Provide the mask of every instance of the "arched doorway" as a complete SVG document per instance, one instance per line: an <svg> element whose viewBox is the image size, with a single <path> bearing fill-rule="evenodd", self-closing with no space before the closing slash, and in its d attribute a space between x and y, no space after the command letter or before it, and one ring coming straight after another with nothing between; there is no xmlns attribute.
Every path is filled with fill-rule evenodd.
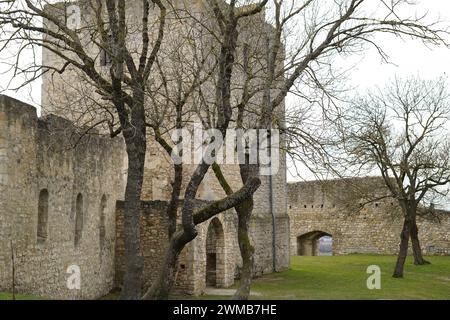
<svg viewBox="0 0 450 320"><path fill-rule="evenodd" d="M300 256L316 256L320 255L323 256L328 255L332 255L332 235L328 233L321 231L312 231L297 237L297 254Z"/></svg>
<svg viewBox="0 0 450 320"><path fill-rule="evenodd" d="M220 287L224 285L225 278L224 277L225 273L224 234L222 224L218 218L214 218L210 223L208 227L206 239L206 286L215 287Z"/></svg>
<svg viewBox="0 0 450 320"><path fill-rule="evenodd" d="M83 209L83 198L82 193L78 194L76 200L75 221L75 233L74 240L75 246L76 248L79 244L82 237L84 214Z"/></svg>

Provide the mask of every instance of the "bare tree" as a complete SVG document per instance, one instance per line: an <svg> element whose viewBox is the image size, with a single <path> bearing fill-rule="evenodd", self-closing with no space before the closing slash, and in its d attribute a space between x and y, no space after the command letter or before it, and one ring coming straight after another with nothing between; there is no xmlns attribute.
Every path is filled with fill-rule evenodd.
<svg viewBox="0 0 450 320"><path fill-rule="evenodd" d="M263 86L256 80L263 78L258 74L265 70L259 65L262 60L258 43L252 44L253 73L250 69L248 43L262 35L258 33L255 37L248 33L250 28L266 26L261 12L265 2L254 6L225 6L219 2L211 1L206 11L207 14L200 17L188 9L178 11L178 17L184 17L194 25L191 40L187 44L190 48L167 58L167 62L158 64L161 68L159 79L155 82L156 88L161 88L153 101L154 106L166 111L165 116L157 117L149 126L153 128L157 142L170 156L173 151L173 142L168 139L166 134L173 128L189 127L190 122L199 121L205 129L220 128L223 101L222 94L224 83L224 63L230 63L233 70L224 84L228 87L227 99L231 106L230 122L236 122L235 129L244 129L244 119L250 123L256 119L248 114L244 115L243 104L237 107L231 102L244 93L248 99L263 91ZM190 173L181 164L173 163L172 191L168 208L169 224L169 234L173 236L177 228L176 223L177 205L181 194L186 192L182 179ZM236 192L227 182L218 163L214 162L211 166L227 196L233 196ZM245 233L241 230L243 225L239 222L238 240L241 250L253 250L248 237L248 224L245 224ZM247 257L253 259L253 255L242 254L244 263L241 274L241 283L246 283L245 279L251 279L251 271L253 267L253 260L249 261ZM241 181L245 187L253 181L259 181L259 177L251 179L247 177ZM165 294L147 294L148 298L165 298ZM192 56L191 66L186 65L185 59L187 52ZM225 60L223 56L225 50L229 51L233 56ZM167 117L167 111L172 109L173 117ZM230 49L224 49L225 45L233 45ZM236 205L236 210L240 211L241 205Z"/></svg>
<svg viewBox="0 0 450 320"><path fill-rule="evenodd" d="M270 26L261 33L253 30L257 46L262 47L263 56L258 56L249 45L241 67L246 75L241 97L234 106L238 111L237 126L245 129L258 128L279 128L285 141L282 146L293 159L308 162L314 157L328 158L327 145L333 145L333 140L326 141L315 135L302 120L308 109L298 105L290 110L286 123L284 117L284 101L287 95L291 93L303 100L303 104L320 106L321 120L329 118L335 107L339 85L335 84L343 79L335 76L338 69L333 64L333 58L339 55L357 54L372 45L384 59L388 59L381 43L377 42L375 36L379 34L393 34L399 37L408 37L417 38L432 44L446 44L442 37L447 32L440 29L438 23L427 23L425 15L410 18L403 15L401 11L412 4L407 1L386 2L381 0L377 8L367 1L361 0L337 1L316 1L312 0L298 1L272 0L267 2L266 9ZM237 207L239 222L238 234L243 264L240 286L233 298L240 299L247 299L250 291L253 263L253 250L248 234L248 226L253 209L253 199L249 198ZM240 172L243 181L260 176L260 164L251 164L247 162L240 165ZM220 170L220 166L216 165L213 169L225 192L233 192ZM248 113L252 114L251 121L244 121L238 117ZM260 65L263 73L255 72L255 64ZM258 100L257 94L263 92L263 98ZM252 61L256 55L258 62Z"/></svg>
<svg viewBox="0 0 450 320"><path fill-rule="evenodd" d="M427 197L445 196L449 190L445 187L450 181L449 125L450 109L450 97L445 79L441 78L434 81L426 81L415 78L404 80L396 80L384 90L355 100L348 109L341 129L342 139L341 150L342 162L348 172L372 172L376 169L383 179L388 191L385 195L397 200L404 217L404 222L400 238L401 239L397 262L393 276L402 277L405 260L407 255L409 239L411 239L415 264L419 265L429 263L423 258L420 245L416 220L418 213L427 213Z"/></svg>
<svg viewBox="0 0 450 320"><path fill-rule="evenodd" d="M150 16L150 1L143 1L140 29L140 52L131 52L127 37L129 37L126 18L126 5L124 0L114 1L80 1L75 4L85 9L84 23L70 29L65 18L67 14L66 8L74 4L70 1L59 2L26 0L24 1L1 1L0 19L1 51L9 49L13 46L18 54L16 70L29 75L28 80L33 80L46 73L62 73L71 68L83 74L100 97L112 107L119 120L115 122L101 118L100 123L109 123L110 131L112 137L122 134L125 141L129 164L125 197L125 219L124 223L126 266L123 289L121 296L127 299L138 299L141 294L141 281L143 265L140 249L139 218L140 202L146 147L145 104L145 86L150 76L163 39L167 8L160 0L151 0L158 8L157 27L158 31L154 43L150 42L150 25L154 24ZM20 69L19 62L26 48L40 47L53 53L63 61L63 65L59 68L52 65L43 65L42 61L33 60L25 69ZM98 51L89 50L93 45L98 46L107 52L110 59L109 73L101 72L98 60Z"/></svg>

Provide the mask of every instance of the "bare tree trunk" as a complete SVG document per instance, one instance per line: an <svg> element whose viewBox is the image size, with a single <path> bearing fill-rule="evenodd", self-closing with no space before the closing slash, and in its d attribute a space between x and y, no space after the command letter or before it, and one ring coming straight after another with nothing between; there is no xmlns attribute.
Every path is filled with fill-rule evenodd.
<svg viewBox="0 0 450 320"><path fill-rule="evenodd" d="M181 164L175 164L174 167L174 180L172 184L172 188L171 199L167 210L169 221L168 233L169 239L174 235L176 231L177 217L179 202L180 195L181 191L183 168Z"/></svg>
<svg viewBox="0 0 450 320"><path fill-rule="evenodd" d="M13 241L11 241L11 254L12 272L12 300L16 300L16 292L15 275L15 257L14 250Z"/></svg>
<svg viewBox="0 0 450 320"><path fill-rule="evenodd" d="M401 234L401 240L399 248L399 251L395 268L393 276L395 278L402 278L403 276L404 265L405 263L408 251L409 236L410 230L410 226L409 228L410 223L408 219L409 218L405 218Z"/></svg>
<svg viewBox="0 0 450 320"><path fill-rule="evenodd" d="M238 239L239 247L242 259L242 267L240 277L240 284L233 297L234 300L249 300L251 285L253 276L254 258L254 247L252 246L249 234L249 225L254 205L253 195L239 205L235 207L238 217ZM253 178L259 177L259 169L258 165L248 165L248 158L246 163L240 165L240 172L243 183L245 184L251 176Z"/></svg>
<svg viewBox="0 0 450 320"><path fill-rule="evenodd" d="M254 202L253 199L253 194L250 197L235 207L238 219L238 242L243 264L242 265L240 277L240 284L233 297L234 300L247 300L250 294L250 289L253 275L254 257L254 250L249 235L249 224L253 209ZM213 164L212 168L219 182L227 195L233 194L232 189L224 177L220 168L217 164ZM241 177L244 183L248 181L252 167L246 164L241 164L240 169ZM254 170L259 168L254 166Z"/></svg>
<svg viewBox="0 0 450 320"><path fill-rule="evenodd" d="M423 258L423 257L419 239L418 234L418 229L416 221L416 218L414 217L411 222L410 227L410 235L411 239L414 258L414 264L417 265L422 265L429 264L431 263Z"/></svg>
<svg viewBox="0 0 450 320"><path fill-rule="evenodd" d="M123 286L120 298L127 300L136 300L141 298L142 292L143 259L142 255L140 240L140 230L141 196L143 180L146 148L146 130L143 113L143 96L137 94L136 101L140 101L135 104L131 115L132 119L130 127L126 128L123 133L125 139L128 158L128 166L127 183L125 193L124 232L125 256L125 272Z"/></svg>
<svg viewBox="0 0 450 320"><path fill-rule="evenodd" d="M141 208L140 198L142 183L143 169L141 170L139 164L136 164L137 161L136 156L129 154L128 159L129 164L125 197L124 228L125 260L125 273L122 291L120 299L133 300L139 299L141 295L142 285L143 261L140 245L140 206Z"/></svg>
<svg viewBox="0 0 450 320"><path fill-rule="evenodd" d="M234 300L248 300L250 293L251 284L253 275L254 257L254 249L251 243L249 232L249 224L253 208L253 198L252 196L240 205L235 207L238 215L238 239L239 247L242 259L242 267L240 277L240 284L233 297Z"/></svg>
<svg viewBox="0 0 450 320"><path fill-rule="evenodd" d="M152 285L148 292L144 295L143 299L152 300L167 300L170 292L176 280L176 276L178 268L178 259L183 248L197 236L196 224L194 220L194 206L192 202L195 197L196 193L201 182L209 167L204 161L197 166L186 189L182 212L182 230L174 234L170 241L158 278Z"/></svg>

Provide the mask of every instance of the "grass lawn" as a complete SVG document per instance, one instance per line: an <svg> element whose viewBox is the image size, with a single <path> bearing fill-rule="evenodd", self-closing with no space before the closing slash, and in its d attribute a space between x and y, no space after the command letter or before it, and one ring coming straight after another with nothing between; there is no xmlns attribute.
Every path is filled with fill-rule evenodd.
<svg viewBox="0 0 450 320"><path fill-rule="evenodd" d="M370 255L362 255L356 254L347 256L292 257L290 270L263 276L254 280L251 290L259 294L251 297L253 299L284 300L321 299L443 299L450 300L450 257L425 257L433 264L415 267L412 263L412 257L408 257L405 267L404 279L396 279L391 277L396 260L396 256ZM381 269L381 290L369 290L366 286L366 281L369 276L366 272L368 265L378 265ZM230 296L205 296L189 297L184 296L174 297L176 299L230 299ZM118 294L114 293L103 298L109 300L117 299ZM0 294L0 300L11 299L11 294ZM18 296L17 299L40 299L33 296Z"/></svg>
<svg viewBox="0 0 450 320"><path fill-rule="evenodd" d="M405 265L404 279L396 279L391 277L396 260L396 256L368 255L354 255L342 256L326 256L312 257L304 256L291 258L291 269L280 273L266 275L254 280L252 290L262 295L251 297L255 299L291 300L312 299L445 299L450 300L450 257L426 257L433 264L421 266L414 266L410 256ZM368 290L365 282L369 276L366 272L368 265L378 265L381 269L381 290ZM201 296L193 299L225 299L230 297L216 296Z"/></svg>

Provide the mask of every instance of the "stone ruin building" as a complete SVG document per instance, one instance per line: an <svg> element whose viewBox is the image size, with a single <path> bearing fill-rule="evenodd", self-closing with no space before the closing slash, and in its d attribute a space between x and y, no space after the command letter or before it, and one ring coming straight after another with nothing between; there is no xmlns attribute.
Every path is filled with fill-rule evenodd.
<svg viewBox="0 0 450 320"><path fill-rule="evenodd" d="M120 137L112 138L100 134L80 136L79 124L81 100L75 97L78 92L87 90L76 72L68 68L64 74L44 75L42 91L42 117L38 117L35 108L6 96L0 96L0 291L11 291L13 255L15 272L14 279L17 292L61 299L96 299L121 286L124 269L123 220L123 197L127 168L124 145ZM261 186L255 195L255 206L251 224L251 237L255 250L254 276L288 269L291 255L318 255L319 239L324 236L332 236L332 254L361 253L396 253L401 219L393 214L395 206L392 202L374 203L355 214L339 204L336 197L344 188L340 181L286 183L286 156L280 151L279 172L271 178L263 177ZM207 286L230 287L238 277L241 260L237 239L237 220L234 210L230 210L198 226L199 234L184 250L180 259L175 292L182 294L201 294ZM142 196L141 233L145 281L147 285L154 279L167 243L167 221L166 209L170 195L171 163L151 138L149 143ZM447 213L442 213L440 222L426 220L420 221L422 244L426 253L449 254L441 249L450 247L450 221ZM209 173L198 190L198 205L223 197L224 193L213 174ZM224 165L224 173L231 185L237 189L241 184L239 171L236 165ZM67 284L70 267L76 265L81 273L81 286L79 290L70 289ZM43 55L44 63L57 66L62 63L54 54L44 49ZM127 1L130 20L140 10L138 1ZM105 61L100 48L91 47L98 52L98 64L102 67ZM194 6L201 5L201 1L188 1ZM261 31L268 27L261 19ZM95 99L95 93L89 92L89 97Z"/></svg>
<svg viewBox="0 0 450 320"><path fill-rule="evenodd" d="M11 291L12 250L14 254L15 282L17 292L67 299L91 299L98 298L121 286L124 269L123 218L125 176L127 169L124 145L120 137L113 138L100 134L81 136L76 126L84 122L80 115L85 114L79 94L89 92L85 97L94 100L99 97L86 87L80 75L70 67L62 74L43 75L42 96L42 117L38 119L35 108L6 96L0 96L0 209L0 291ZM233 208L198 226L199 234L184 250L180 259L175 292L183 294L201 294L207 286L230 287L239 276L241 260L237 237L237 217ZM251 238L255 249L254 276L289 268L289 218L287 214L285 156L281 153L278 173L271 178L263 176L262 184L255 195L255 205L250 227ZM166 207L170 196L171 163L152 139L148 147L142 196L141 238L144 261L144 280L148 286L157 273L168 239ZM204 202L222 198L225 194L211 171L205 178L197 195L199 206ZM242 185L238 165L223 165L224 174L233 188L237 189ZM81 289L76 291L67 287L68 268L75 265L79 267L81 274ZM62 62L56 54L43 49L43 64L61 67ZM143 2L131 1L127 3L127 21L133 21ZM99 68L107 72L108 68L100 48L88 45L89 50L97 50ZM256 18L262 29L269 27L261 16ZM187 165L184 171L187 178L192 166ZM83 11L83 19L89 19L89 13ZM192 6L201 5L201 1L190 2ZM243 30L243 38L252 43ZM58 10L57 5L48 10Z"/></svg>

